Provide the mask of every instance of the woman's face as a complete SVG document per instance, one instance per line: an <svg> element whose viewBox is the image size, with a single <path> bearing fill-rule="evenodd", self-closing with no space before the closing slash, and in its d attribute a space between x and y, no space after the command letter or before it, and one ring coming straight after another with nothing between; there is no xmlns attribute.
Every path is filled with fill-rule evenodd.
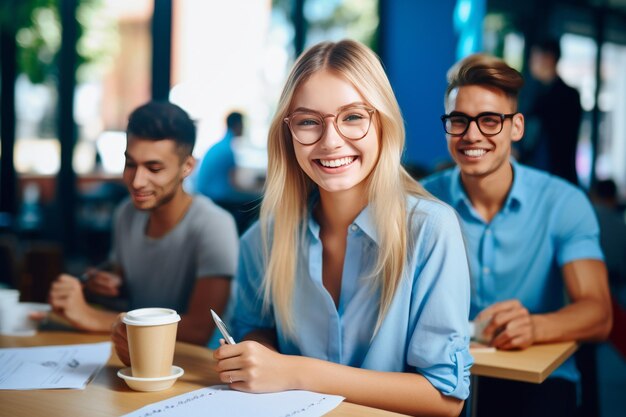
<svg viewBox="0 0 626 417"><path fill-rule="evenodd" d="M299 165L309 178L319 186L321 193L328 192L333 193L351 191L365 193L365 180L372 171L378 159L380 146L376 126L376 112L371 113L371 123L366 135L358 140L349 139L339 134L334 123L334 118L338 113L342 112L341 120L337 120L337 124L343 123L345 127L363 115L362 109L355 113L342 111L354 106L360 108L368 105L357 90L349 81L325 70L316 73L300 86L294 95L291 112L316 112L324 115L325 128L319 141L311 145L304 145L292 137L296 157ZM305 119L301 123L312 123Z"/></svg>

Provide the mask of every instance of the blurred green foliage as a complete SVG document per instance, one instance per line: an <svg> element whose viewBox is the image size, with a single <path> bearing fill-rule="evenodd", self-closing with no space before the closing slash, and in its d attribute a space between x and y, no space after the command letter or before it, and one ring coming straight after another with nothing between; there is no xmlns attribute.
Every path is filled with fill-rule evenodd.
<svg viewBox="0 0 626 417"><path fill-rule="evenodd" d="M18 72L26 75L32 83L42 83L51 78L56 78L58 53L61 46L62 32L59 10L59 5L62 0L1 0L0 5L0 30L6 32L15 37L18 50ZM104 49L99 45L90 48L80 47L85 44L84 39L90 32L90 19L81 18L81 16L93 17L102 6L102 0L78 0L77 13L78 24L77 31L77 68L98 59Z"/></svg>

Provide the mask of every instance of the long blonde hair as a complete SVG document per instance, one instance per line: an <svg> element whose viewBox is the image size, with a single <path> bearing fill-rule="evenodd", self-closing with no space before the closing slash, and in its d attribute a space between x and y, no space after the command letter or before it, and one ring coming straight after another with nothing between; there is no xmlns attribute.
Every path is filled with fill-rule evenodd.
<svg viewBox="0 0 626 417"><path fill-rule="evenodd" d="M409 254L406 198L407 194L425 196L429 194L401 167L401 156L404 147L405 133L402 116L390 84L378 58L369 48L355 41L346 40L335 43L329 42L319 43L306 51L299 57L293 67L280 97L276 114L271 124L268 139L268 169L265 193L260 212L260 222L264 246L266 267L263 283L264 307L272 306L287 335L294 335L294 325L291 312L296 269L296 260L306 228L308 198L315 185L298 166L290 133L284 119L289 113L293 98L299 87L315 73L321 70L331 71L349 81L360 92L367 104L378 110L375 117L380 145L379 159L368 179L368 200L372 210L380 242L379 252L373 275L381 290L380 307L375 331L379 328L392 300L401 278Z"/></svg>

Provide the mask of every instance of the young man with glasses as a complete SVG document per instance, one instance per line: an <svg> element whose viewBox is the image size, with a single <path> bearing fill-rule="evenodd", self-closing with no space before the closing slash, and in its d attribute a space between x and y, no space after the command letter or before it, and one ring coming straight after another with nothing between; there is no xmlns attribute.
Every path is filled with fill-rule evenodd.
<svg viewBox="0 0 626 417"><path fill-rule="evenodd" d="M523 80L519 73L497 58L478 54L464 59L450 69L445 97L446 114L442 118L449 151L457 166L428 178L423 183L425 188L457 210L463 227L473 283L470 319L488 322L481 335L490 345L503 350L523 349L533 344L574 340L581 341L606 339L611 327L611 315L606 269L599 244L599 228L590 203L581 191L562 180L543 172L520 165L510 158L512 143L522 139L524 132L524 116L517 111L517 99ZM540 385L480 377L478 412L480 416L533 416L576 415L577 385L581 378L571 357Z"/></svg>

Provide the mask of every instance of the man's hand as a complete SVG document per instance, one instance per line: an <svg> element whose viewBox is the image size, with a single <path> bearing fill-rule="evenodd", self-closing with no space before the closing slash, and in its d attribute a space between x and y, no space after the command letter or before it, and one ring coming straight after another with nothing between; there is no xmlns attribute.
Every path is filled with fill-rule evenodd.
<svg viewBox="0 0 626 417"><path fill-rule="evenodd" d="M111 336L114 346L116 353L120 359L126 366L130 366L130 359L128 343L127 338L126 325L122 321L126 313L120 313L114 323L112 327L112 331Z"/></svg>
<svg viewBox="0 0 626 417"><path fill-rule="evenodd" d="M94 268L90 268L85 273L86 277L88 278L85 286L88 291L92 293L108 297L118 297L120 294L120 289L122 284L122 280L120 276L114 273L100 270Z"/></svg>
<svg viewBox="0 0 626 417"><path fill-rule="evenodd" d="M49 295L49 301L54 311L64 317L74 326L83 330L90 330L88 323L92 308L86 302L83 293L83 287L78 279L70 275L62 274L52 284Z"/></svg>
<svg viewBox="0 0 626 417"><path fill-rule="evenodd" d="M488 320L489 322L483 331L483 335L490 345L502 350L521 349L529 347L535 342L535 331L533 322L530 314L526 308L517 300L513 299L493 304L484 310L476 317L476 321Z"/></svg>
<svg viewBox="0 0 626 417"><path fill-rule="evenodd" d="M83 292L83 287L80 281L76 278L66 274L61 274L52 285L49 295L49 301L54 311L63 317L73 326L80 330L104 332L109 332L117 313L95 309L86 302Z"/></svg>

